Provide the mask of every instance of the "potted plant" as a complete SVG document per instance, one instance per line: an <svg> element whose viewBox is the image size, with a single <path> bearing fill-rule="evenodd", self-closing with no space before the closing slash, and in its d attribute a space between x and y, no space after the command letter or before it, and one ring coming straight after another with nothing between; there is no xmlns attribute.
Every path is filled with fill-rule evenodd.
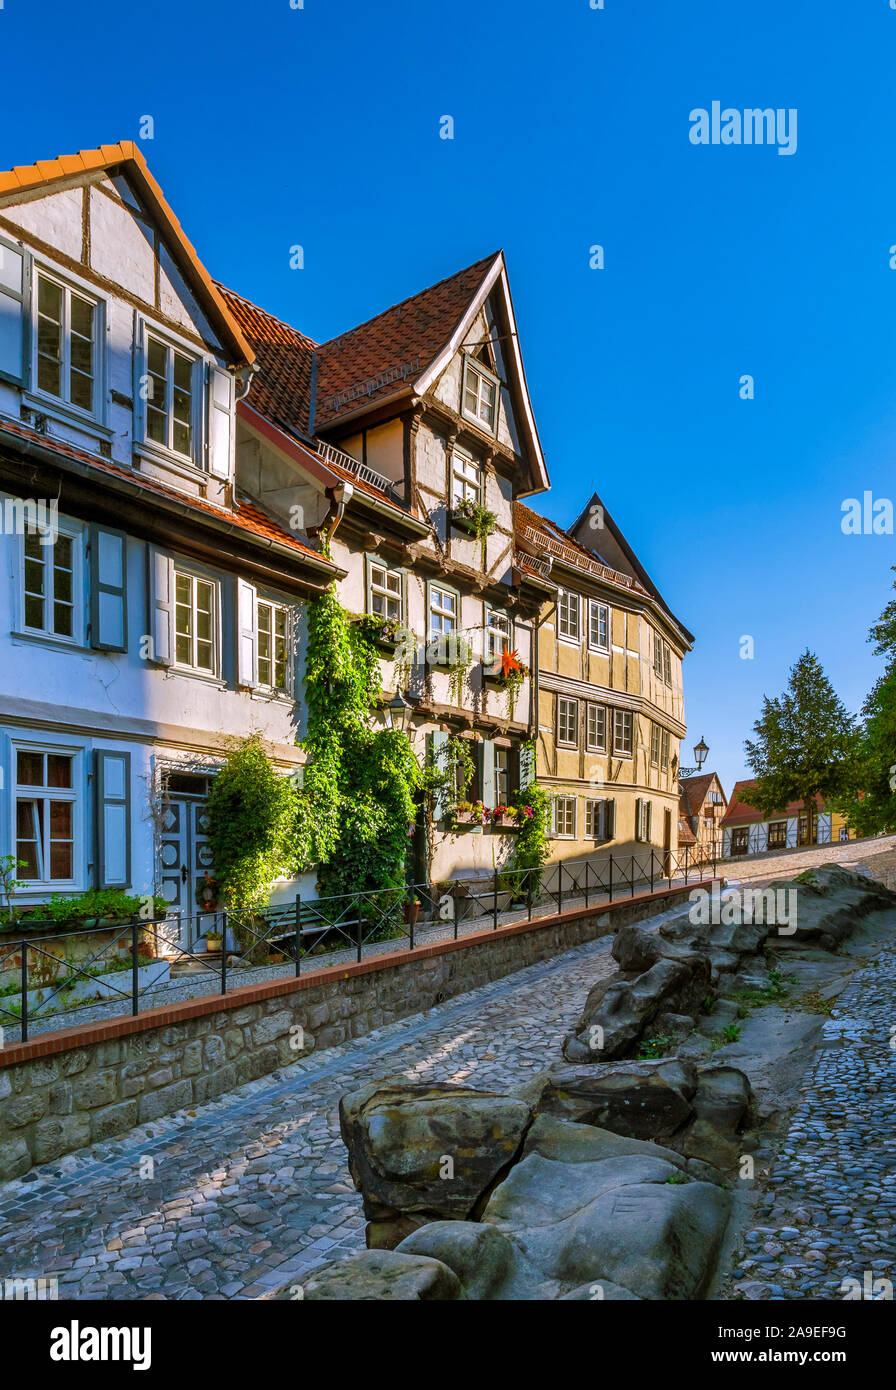
<svg viewBox="0 0 896 1390"><path fill-rule="evenodd" d="M484 540L494 531L497 524L497 517L493 512L467 498L459 502L452 510L451 516L452 524L475 539Z"/></svg>
<svg viewBox="0 0 896 1390"><path fill-rule="evenodd" d="M217 952L221 951L223 944L223 934L216 929L206 932L206 952Z"/></svg>
<svg viewBox="0 0 896 1390"><path fill-rule="evenodd" d="M420 907L420 899L416 894L404 900L404 920L407 925L416 925L418 919Z"/></svg>
<svg viewBox="0 0 896 1390"><path fill-rule="evenodd" d="M530 674L529 668L521 661L516 651L511 651L505 646L500 659L487 664L483 662L483 681L506 693L506 704L507 718L513 720L516 703L523 683Z"/></svg>

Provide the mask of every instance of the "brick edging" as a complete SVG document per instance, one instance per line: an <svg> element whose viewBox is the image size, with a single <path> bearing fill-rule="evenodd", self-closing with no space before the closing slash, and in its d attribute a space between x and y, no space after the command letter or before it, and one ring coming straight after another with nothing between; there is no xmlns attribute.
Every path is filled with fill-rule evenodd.
<svg viewBox="0 0 896 1390"><path fill-rule="evenodd" d="M710 878L679 886L617 899L613 902L563 911L529 921L505 924L453 940L378 955L365 961L329 966L294 977L283 977L269 982L236 987L225 995L215 994L152 1008L140 1013L41 1034L25 1043L14 1043L0 1049L0 1068L211 1014L310 989L329 982L377 973L396 966L434 958L505 938L554 928L587 918L602 916L627 908L679 897L696 889L710 887L714 880Z"/></svg>

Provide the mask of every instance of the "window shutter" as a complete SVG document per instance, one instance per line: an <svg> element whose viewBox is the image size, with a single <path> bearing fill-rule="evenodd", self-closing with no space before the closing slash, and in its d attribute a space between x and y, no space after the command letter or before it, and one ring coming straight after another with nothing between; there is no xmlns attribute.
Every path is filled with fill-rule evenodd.
<svg viewBox="0 0 896 1390"><path fill-rule="evenodd" d="M643 801L639 797L636 801L636 819L635 838L639 841L643 841Z"/></svg>
<svg viewBox="0 0 896 1390"><path fill-rule="evenodd" d="M24 379L24 258L21 252L4 242L0 242L0 373L19 382Z"/></svg>
<svg viewBox="0 0 896 1390"><path fill-rule="evenodd" d="M491 808L496 804L495 771L494 760L494 743L489 740L482 740L479 745L480 763L480 798L486 807Z"/></svg>
<svg viewBox="0 0 896 1390"><path fill-rule="evenodd" d="M430 746L429 750L430 762L435 771L444 771L444 751L450 735L445 731L437 730L430 733L429 738ZM433 797L433 807L432 812L434 820L440 820L447 815L453 800L453 790L449 787L443 787L436 790Z"/></svg>
<svg viewBox="0 0 896 1390"><path fill-rule="evenodd" d="M256 685L256 653L257 635L256 612L256 591L254 586L241 579L237 579L237 647L238 683L243 686L252 687Z"/></svg>
<svg viewBox="0 0 896 1390"><path fill-rule="evenodd" d="M208 402L209 417L208 426L208 452L209 470L218 477L229 478L232 472L231 457L233 380L230 374L213 367L209 367Z"/></svg>
<svg viewBox="0 0 896 1390"><path fill-rule="evenodd" d="M89 529L90 563L90 646L95 649L123 652L127 650L127 610L126 537L123 532L101 529L92 523Z"/></svg>
<svg viewBox="0 0 896 1390"><path fill-rule="evenodd" d="M94 824L95 834L94 857L96 886L101 889L112 888L125 889L131 887L130 773L130 752L94 750Z"/></svg>
<svg viewBox="0 0 896 1390"><path fill-rule="evenodd" d="M519 788L526 790L535 780L535 750L529 743L521 747L519 751Z"/></svg>
<svg viewBox="0 0 896 1390"><path fill-rule="evenodd" d="M508 789L509 799L513 800L515 794L519 792L522 785L521 780L521 767L522 751L519 746L512 746L508 751Z"/></svg>
<svg viewBox="0 0 896 1390"><path fill-rule="evenodd" d="M172 558L162 551L150 546L148 550L149 635L152 641L152 650L148 659L160 665L169 665L172 659L172 638L174 591L174 567Z"/></svg>
<svg viewBox="0 0 896 1390"><path fill-rule="evenodd" d="M644 840L649 843L652 838L652 801L647 800L644 804L645 812L645 829Z"/></svg>
<svg viewBox="0 0 896 1390"><path fill-rule="evenodd" d="M605 803L605 838L608 840L614 840L616 833L616 803L615 799L608 799Z"/></svg>

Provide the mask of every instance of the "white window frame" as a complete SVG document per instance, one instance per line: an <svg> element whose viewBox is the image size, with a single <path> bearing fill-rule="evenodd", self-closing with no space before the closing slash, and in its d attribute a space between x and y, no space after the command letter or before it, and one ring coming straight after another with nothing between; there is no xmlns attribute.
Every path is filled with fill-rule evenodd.
<svg viewBox="0 0 896 1390"><path fill-rule="evenodd" d="M430 641L437 640L452 633L457 634L460 629L460 597L457 590L430 581L427 594L427 612L428 636ZM454 605L453 612L449 612L443 603L439 602L437 596L448 596L452 598ZM451 621L451 626L436 628L433 624L434 618L444 621Z"/></svg>
<svg viewBox="0 0 896 1390"><path fill-rule="evenodd" d="M576 840L577 815L577 798L573 796L556 795L552 799L552 838ZM571 829L566 828L569 822L571 808ZM563 804L564 809L561 814L561 803ZM561 815L563 827L561 830Z"/></svg>
<svg viewBox="0 0 896 1390"><path fill-rule="evenodd" d="M511 791L511 749L494 743L493 748L493 781L496 806L508 804ZM500 793L500 785L503 778L505 785L505 794ZM500 768L499 763L501 759L505 760L505 766Z"/></svg>
<svg viewBox="0 0 896 1390"><path fill-rule="evenodd" d="M135 449L188 472L207 474L205 451L206 442L205 419L209 393L207 360L190 344L148 320L140 320L138 341L139 351L135 356L137 366L135 388ZM191 362L191 454L186 455L149 437L148 431L149 415L148 383L149 379L149 341L151 337L169 352L166 380L170 387L173 380L173 354L178 354ZM168 405L166 438L170 441L173 433L173 394Z"/></svg>
<svg viewBox="0 0 896 1390"><path fill-rule="evenodd" d="M461 413L464 418L471 421L480 429L492 436L496 435L500 402L500 380L477 359L465 354L461 390ZM494 391L491 418L481 415L481 408L483 397L481 386L483 381L491 385ZM467 404L467 392L473 390L476 400L476 410L470 409ZM477 379L475 384L470 381L474 375Z"/></svg>
<svg viewBox="0 0 896 1390"><path fill-rule="evenodd" d="M287 604L256 595L255 626L255 643L256 683L260 690L284 696L292 694L293 677L291 651L292 608ZM271 654L269 658L272 676L276 675L276 662L275 651L277 635L275 631L276 614L283 614L285 619L285 634L286 652L284 663L285 684L281 687L264 681L261 676L261 666L263 659L260 650L262 634L259 615L262 608L271 609Z"/></svg>
<svg viewBox="0 0 896 1390"><path fill-rule="evenodd" d="M453 449L452 456L451 503L456 508L462 501L470 501L477 507L482 504L483 488L483 475L481 466L471 455L460 449Z"/></svg>
<svg viewBox="0 0 896 1390"><path fill-rule="evenodd" d="M638 803L638 823L636 827L636 841L643 843L652 843L652 801L648 798L641 798Z"/></svg>
<svg viewBox="0 0 896 1390"><path fill-rule="evenodd" d="M509 651L514 651L514 631L512 618L504 611L485 603L483 607L483 659L486 665L492 665L496 662L500 662L505 645ZM496 618L507 626L503 629L491 625L492 618Z"/></svg>
<svg viewBox="0 0 896 1390"><path fill-rule="evenodd" d="M613 756L628 758L633 757L634 729L634 717L632 711L617 708L613 710ZM619 732L620 727L624 730L627 726L628 732L627 747L625 747L626 740L624 736L620 741Z"/></svg>
<svg viewBox="0 0 896 1390"><path fill-rule="evenodd" d="M660 730L658 724L652 723L651 727L650 766L659 767L660 757Z"/></svg>
<svg viewBox="0 0 896 1390"><path fill-rule="evenodd" d="M578 732L579 708L578 698L557 696L557 740L558 746L578 748L579 744ZM571 721L574 734L572 738L562 736L564 728L568 729ZM569 712L570 706L572 710L571 720ZM567 707L565 712L563 707Z"/></svg>
<svg viewBox="0 0 896 1390"><path fill-rule="evenodd" d="M607 716L606 705L594 702L586 702L586 748L588 751L607 752ZM603 718L603 732L601 737L598 731L598 717L602 712ZM595 729L592 737L592 725Z"/></svg>
<svg viewBox="0 0 896 1390"><path fill-rule="evenodd" d="M557 632L558 640L579 646L581 642L581 597L576 593L563 589L558 595L557 604ZM573 633L571 620L574 612L575 617Z"/></svg>
<svg viewBox="0 0 896 1390"><path fill-rule="evenodd" d="M367 581L366 610L368 614L403 624L405 609L405 595L404 572L376 558L368 557L367 568ZM381 594L387 610L389 603L397 601L399 613L395 616L387 612L377 613L373 603L374 593ZM376 579L376 571L381 571L386 581L390 579L397 580L397 591L386 582L382 582Z"/></svg>
<svg viewBox="0 0 896 1390"><path fill-rule="evenodd" d="M79 419L101 424L104 414L103 345L105 341L105 301L92 292L63 277L36 259L32 264L31 320L30 393L36 400L45 401L58 409L72 413ZM63 295L63 318L61 326L62 354L60 361L60 375L63 393L58 395L39 386L39 287L41 279L51 282L61 290ZM93 306L93 342L92 365L93 399L89 410L71 400L71 298L72 294Z"/></svg>
<svg viewBox="0 0 896 1390"><path fill-rule="evenodd" d="M72 803L72 876L65 879L59 878L23 879L19 871L17 875L25 886L17 891L19 895L81 889L85 886L86 866L84 847L85 806L84 747L14 738L10 740L11 756L9 806L11 853L17 857L18 837L17 800L66 801ZM33 788L34 795L30 795L31 789L29 784L18 782L18 756L19 752L62 756L72 759L71 788ZM49 847L48 803L44 808L44 853Z"/></svg>
<svg viewBox="0 0 896 1390"><path fill-rule="evenodd" d="M25 534L17 536L19 629L22 634L72 646L84 646L86 614L84 595L85 557L85 528L78 523L57 518L58 534L72 541L72 635L53 632L49 627L36 628L26 624L26 600ZM53 559L56 545L39 546L45 555L44 573L47 592L44 597L45 612L49 613L53 610L54 594L50 590L55 580Z"/></svg>
<svg viewBox="0 0 896 1390"><path fill-rule="evenodd" d="M610 611L609 606L597 600L591 598L588 602L588 644L589 650L594 651L608 652L610 648ZM601 611L604 615L605 639L602 643L599 636ZM597 640L594 636L595 628L595 619L597 619Z"/></svg>
<svg viewBox="0 0 896 1390"><path fill-rule="evenodd" d="M668 770L670 758L670 735L668 730L662 729L660 740L660 767L663 772Z"/></svg>
<svg viewBox="0 0 896 1390"><path fill-rule="evenodd" d="M606 840L605 828L606 808L606 801L602 799L585 798L585 838L597 841Z"/></svg>
<svg viewBox="0 0 896 1390"><path fill-rule="evenodd" d="M173 567L172 592L172 666L177 670L201 677L220 678L221 640L221 586L218 580L206 574L189 569L176 562ZM212 589L211 614L212 667L208 668L195 664L196 645L199 640L196 630L196 583L208 584ZM178 637L188 634L179 634L177 624L177 610L180 605L177 598L177 582L180 577L191 580L191 659L188 664L177 659Z"/></svg>

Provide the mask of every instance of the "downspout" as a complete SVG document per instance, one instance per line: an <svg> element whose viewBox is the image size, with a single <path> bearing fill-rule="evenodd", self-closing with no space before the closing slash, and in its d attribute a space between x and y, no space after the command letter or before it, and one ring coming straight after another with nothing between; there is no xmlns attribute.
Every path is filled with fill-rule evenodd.
<svg viewBox="0 0 896 1390"><path fill-rule="evenodd" d="M314 528L324 549L324 553L328 553L332 539L344 515L347 504L353 495L354 491L353 485L347 482L341 482L334 487L326 489L326 495L330 501L330 506L323 520L318 527Z"/></svg>

